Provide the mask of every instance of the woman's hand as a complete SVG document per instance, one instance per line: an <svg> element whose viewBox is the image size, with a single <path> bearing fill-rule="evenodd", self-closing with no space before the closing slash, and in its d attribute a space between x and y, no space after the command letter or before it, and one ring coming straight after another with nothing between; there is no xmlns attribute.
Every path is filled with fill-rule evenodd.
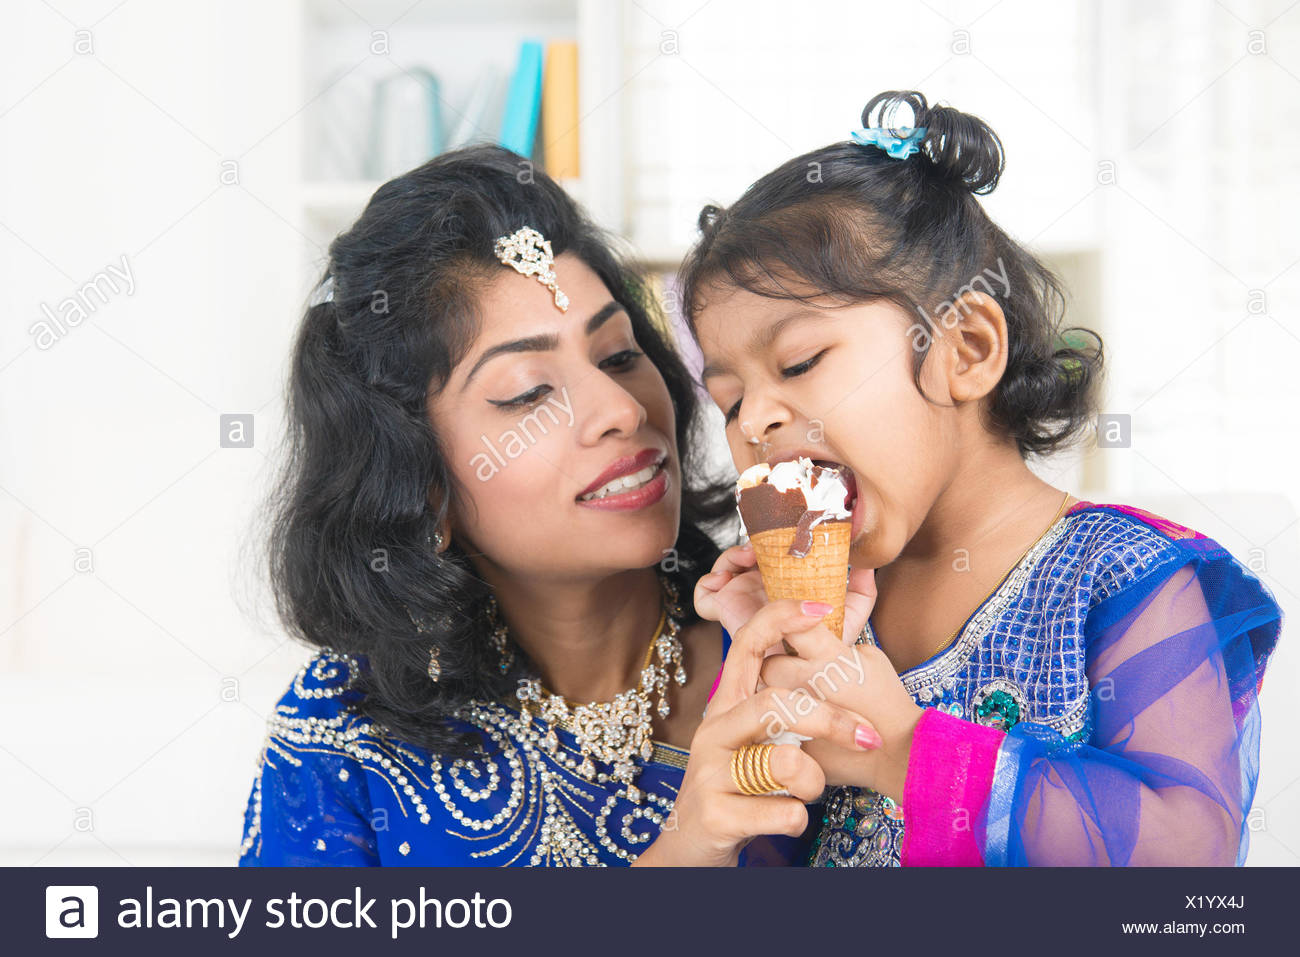
<svg viewBox="0 0 1300 957"><path fill-rule="evenodd" d="M819 764L797 745L778 745L770 753L771 774L791 796L751 796L741 794L731 775L732 754L745 745L763 742L777 730L791 730L847 753L859 753L879 736L861 716L828 701L817 701L805 692L774 686L756 692L761 664L768 649L814 630L830 642L830 634L820 622L826 606L814 607L810 615L798 601L782 601L760 606L736 632L716 692L692 741L688 763L674 808L658 838L635 862L641 866L675 865L734 866L744 845L757 835L800 835L808 825L805 804L819 798L827 782Z"/></svg>
<svg viewBox="0 0 1300 957"><path fill-rule="evenodd" d="M732 637L767 601L754 551L748 543L728 548L721 554L710 572L699 579L694 592L694 604L699 615L707 620L718 621ZM844 642L851 645L861 633L869 618L876 599L876 592L873 569L850 570L845 606Z"/></svg>
<svg viewBox="0 0 1300 957"><path fill-rule="evenodd" d="M761 680L769 685L795 689L865 717L880 735L880 746L868 752L841 747L829 740L806 741L803 749L820 764L829 785L846 784L871 788L902 804L913 731L924 710L916 705L887 657L876 645L867 643L846 646L834 640L825 628L811 628L792 635L786 639L797 654L770 656L761 663Z"/></svg>

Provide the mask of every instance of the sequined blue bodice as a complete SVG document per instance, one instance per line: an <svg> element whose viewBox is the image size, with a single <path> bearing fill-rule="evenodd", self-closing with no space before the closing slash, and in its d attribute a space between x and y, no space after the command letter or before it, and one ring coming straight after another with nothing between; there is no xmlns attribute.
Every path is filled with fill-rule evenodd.
<svg viewBox="0 0 1300 957"><path fill-rule="evenodd" d="M935 657L900 675L906 688L920 707L939 708L957 717L1006 730L1025 720L1047 726L1068 740L1086 740L1090 732L1090 689L1086 671L1085 627L1091 608L1139 580L1145 573L1176 558L1179 550L1164 535L1126 513L1084 502L1062 517L1030 550L964 625L955 641ZM815 866L898 866L905 824L901 808L893 800L869 790L841 786L827 794L820 831L808 861ZM869 623L860 640L876 641Z"/></svg>
<svg viewBox="0 0 1300 957"><path fill-rule="evenodd" d="M587 774L574 736L561 727L551 740L550 727L498 702L475 703L465 709L454 725L478 738L474 754L453 760L395 739L348 706L359 697L350 687L363 660L323 651L299 671L272 715L245 815L241 865L603 866L628 864L651 843L672 810L688 753L655 741L649 761L636 757L638 790L633 796L600 762Z"/></svg>

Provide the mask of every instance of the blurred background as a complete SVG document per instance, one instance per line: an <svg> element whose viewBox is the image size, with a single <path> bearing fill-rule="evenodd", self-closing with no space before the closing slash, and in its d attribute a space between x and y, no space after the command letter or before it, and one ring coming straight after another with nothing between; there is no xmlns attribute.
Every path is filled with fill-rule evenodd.
<svg viewBox="0 0 1300 957"><path fill-rule="evenodd" d="M6 0L0 19L0 860L2 864L233 864L266 717L308 651L283 638L258 574L256 513L274 466L289 341L334 236L357 215L379 182L449 147L482 140L507 143L552 172L645 261L672 307L672 273L689 244L700 205L733 201L750 181L796 153L846 137L872 93L911 88L987 119L1005 141L1009 169L986 207L1009 232L1044 256L1069 283L1071 321L1098 329L1109 352L1105 435L1078 453L1034 466L1082 498L1139 505L1218 538L1271 588L1292 623L1300 619L1300 321L1300 5L1289 0L1009 0L775 3L764 0L188 0ZM1286 630L1263 689L1262 773L1251 823L1251 864L1300 865L1300 658L1293 626Z"/></svg>

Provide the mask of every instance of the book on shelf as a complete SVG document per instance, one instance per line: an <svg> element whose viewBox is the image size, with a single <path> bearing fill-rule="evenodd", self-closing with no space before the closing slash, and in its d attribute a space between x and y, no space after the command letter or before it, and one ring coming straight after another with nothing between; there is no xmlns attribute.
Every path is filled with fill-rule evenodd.
<svg viewBox="0 0 1300 957"><path fill-rule="evenodd" d="M419 165L443 150L443 129L439 81L429 70L415 67L386 77L375 84L372 106L369 162L367 166L368 179L383 180Z"/></svg>
<svg viewBox="0 0 1300 957"><path fill-rule="evenodd" d="M538 41L526 41L521 44L518 60L511 81L498 143L503 147L525 157L532 157L536 138L541 101L543 70L543 47Z"/></svg>
<svg viewBox="0 0 1300 957"><path fill-rule="evenodd" d="M431 68L415 67L371 81L361 81L349 87L350 97L323 97L312 154L320 159L312 167L313 179L379 182L418 166L440 153L475 143L492 142L540 164L557 180L575 180L580 176L579 45L568 38L545 42L528 38L519 44L514 69L508 73L497 67L484 67L467 91L461 109L443 108L444 86Z"/></svg>
<svg viewBox="0 0 1300 957"><path fill-rule="evenodd" d="M576 178L580 175L579 142L578 45L571 41L556 41L546 47L541 106L542 112L541 120L543 161L549 175L557 179Z"/></svg>
<svg viewBox="0 0 1300 957"><path fill-rule="evenodd" d="M503 102L503 77L495 68L488 68L480 75L471 92L464 109L457 118L455 124L447 138L446 149L454 149L480 142L491 142L493 138L492 130L497 128L496 118L500 116Z"/></svg>

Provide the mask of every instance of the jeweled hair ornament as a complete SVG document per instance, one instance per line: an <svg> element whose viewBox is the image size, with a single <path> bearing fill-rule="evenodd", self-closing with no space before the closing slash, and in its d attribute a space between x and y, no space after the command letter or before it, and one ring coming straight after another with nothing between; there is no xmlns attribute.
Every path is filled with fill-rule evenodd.
<svg viewBox="0 0 1300 957"><path fill-rule="evenodd" d="M902 128L894 130L877 128L861 128L851 131L850 135L853 141L861 145L874 146L882 150L890 157L896 159L905 159L920 150L920 145L927 132L927 127L922 126L914 128Z"/></svg>
<svg viewBox="0 0 1300 957"><path fill-rule="evenodd" d="M555 306L563 312L567 311L569 299L558 287L554 266L554 258L550 241L545 239L538 231L530 227L523 227L512 234L498 238L495 242L494 253L501 262L525 276L534 276L553 293Z"/></svg>

